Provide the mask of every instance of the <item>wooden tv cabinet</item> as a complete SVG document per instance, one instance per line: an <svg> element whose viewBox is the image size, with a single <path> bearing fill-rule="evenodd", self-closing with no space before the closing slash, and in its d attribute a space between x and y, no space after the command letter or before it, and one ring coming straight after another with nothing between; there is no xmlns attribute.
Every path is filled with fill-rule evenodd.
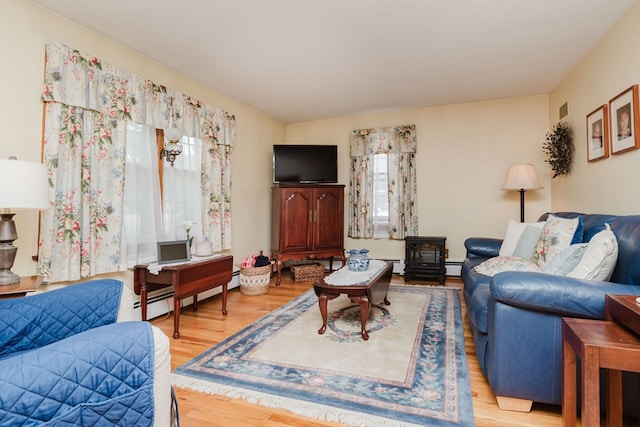
<svg viewBox="0 0 640 427"><path fill-rule="evenodd" d="M277 269L277 277L276 286L280 285L282 263L289 260L312 259L329 259L331 270L334 257L340 258L344 267L346 260L344 246L344 185L318 184L278 184L272 188L272 217L271 258L275 261Z"/></svg>

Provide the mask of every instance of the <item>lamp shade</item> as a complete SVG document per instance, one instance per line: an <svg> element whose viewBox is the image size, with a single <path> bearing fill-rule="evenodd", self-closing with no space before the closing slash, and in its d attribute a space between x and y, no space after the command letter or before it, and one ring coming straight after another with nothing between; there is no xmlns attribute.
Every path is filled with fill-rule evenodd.
<svg viewBox="0 0 640 427"><path fill-rule="evenodd" d="M46 166L39 163L8 159L0 159L0 209L17 210L40 210L49 208L48 172Z"/></svg>
<svg viewBox="0 0 640 427"><path fill-rule="evenodd" d="M166 140L170 143L175 144L179 142L182 138L184 136L184 132L182 129L178 128L166 128L168 129L164 129L164 136Z"/></svg>
<svg viewBox="0 0 640 427"><path fill-rule="evenodd" d="M543 188L537 176L534 166L531 164L517 164L515 165L511 165L508 171L506 180L502 189L505 190L530 190Z"/></svg>

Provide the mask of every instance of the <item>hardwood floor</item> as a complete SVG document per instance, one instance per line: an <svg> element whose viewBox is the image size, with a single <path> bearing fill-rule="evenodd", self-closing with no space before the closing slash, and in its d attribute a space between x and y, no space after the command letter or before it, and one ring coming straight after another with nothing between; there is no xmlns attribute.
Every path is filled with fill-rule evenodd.
<svg viewBox="0 0 640 427"><path fill-rule="evenodd" d="M198 309L195 313L189 306L180 312L180 340L171 339L172 370L276 308L310 288L312 283L293 283L288 271L284 271L281 286L275 288L273 277L268 295L258 296L244 296L237 288L229 292L227 304L228 316L222 316L220 295L198 303ZM340 426L341 424L331 423L305 418L286 411L251 404L239 399L231 399L184 389L176 388L181 426L185 427L248 426L272 427L281 426ZM480 369L475 356L472 338L467 325L463 299L460 295L465 326L465 343L470 374L475 422L477 427L520 426L562 426L560 407L535 404L531 413L522 413L499 410L495 399ZM173 319L171 314L151 321L171 338L173 331ZM446 286L461 288L460 280L447 279ZM393 275L393 283L404 283L402 276Z"/></svg>

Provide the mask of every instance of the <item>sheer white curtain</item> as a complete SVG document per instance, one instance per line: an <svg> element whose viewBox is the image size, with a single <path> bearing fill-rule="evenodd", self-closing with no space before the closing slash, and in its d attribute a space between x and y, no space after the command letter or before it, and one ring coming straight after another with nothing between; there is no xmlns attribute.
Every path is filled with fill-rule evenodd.
<svg viewBox="0 0 640 427"><path fill-rule="evenodd" d="M157 245L161 231L161 208L155 128L134 123L128 121L127 130L124 201L122 244L122 260L127 263L126 268L131 268L137 264L155 261L157 257Z"/></svg>
<svg viewBox="0 0 640 427"><path fill-rule="evenodd" d="M163 240L181 240L186 238L186 233L181 224L186 221L191 221L195 223L190 231L190 237L195 236L194 243L202 238L202 231L203 221L201 215L202 198L201 181L201 160L202 142L199 138L187 137L181 138L182 152L177 158L173 166L165 162L163 177L163 223L162 236Z"/></svg>

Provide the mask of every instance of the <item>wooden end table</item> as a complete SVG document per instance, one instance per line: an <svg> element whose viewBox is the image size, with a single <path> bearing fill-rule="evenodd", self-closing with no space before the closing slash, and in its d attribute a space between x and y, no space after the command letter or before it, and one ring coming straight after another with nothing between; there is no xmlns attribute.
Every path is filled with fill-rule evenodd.
<svg viewBox="0 0 640 427"><path fill-rule="evenodd" d="M194 310L197 310L197 294L222 285L222 314L226 316L227 285L231 281L233 272L233 256L227 255L204 260L162 267L161 271L157 275L147 271L148 264L134 266L134 292L140 296L141 315L143 322L147 317L147 292L172 286L174 290L174 328L173 339L180 338L179 329L180 301L185 298L193 297Z"/></svg>
<svg viewBox="0 0 640 427"><path fill-rule="evenodd" d="M373 277L369 281L352 285L337 285L327 284L323 278L318 282L314 283L314 291L318 297L319 306L323 321L322 327L318 330L318 334L323 334L326 330L328 321L327 306L328 301L334 299L342 294L346 294L351 301L360 305L361 313L361 333L363 340L368 340L369 336L366 330L366 323L371 304L381 304L390 305L387 296L392 274L392 262L386 262L385 266Z"/></svg>
<svg viewBox="0 0 640 427"><path fill-rule="evenodd" d="M618 297L605 296L607 317L612 320L606 321L569 318L563 318L563 401L562 405L563 427L576 427L576 402L577 398L576 383L576 356L579 356L582 370L582 423L583 427L600 426L600 368L608 369L606 386L607 390L607 422L609 426L622 426L622 371L640 372L640 337L619 323L619 313L632 311L636 313L635 324L640 320L640 306L636 307L620 303L624 301L629 302L630 297Z"/></svg>
<svg viewBox="0 0 640 427"><path fill-rule="evenodd" d="M35 276L29 276L21 277L19 283L8 285L0 285L0 299L23 297L29 292L35 292L42 283L42 276Z"/></svg>

